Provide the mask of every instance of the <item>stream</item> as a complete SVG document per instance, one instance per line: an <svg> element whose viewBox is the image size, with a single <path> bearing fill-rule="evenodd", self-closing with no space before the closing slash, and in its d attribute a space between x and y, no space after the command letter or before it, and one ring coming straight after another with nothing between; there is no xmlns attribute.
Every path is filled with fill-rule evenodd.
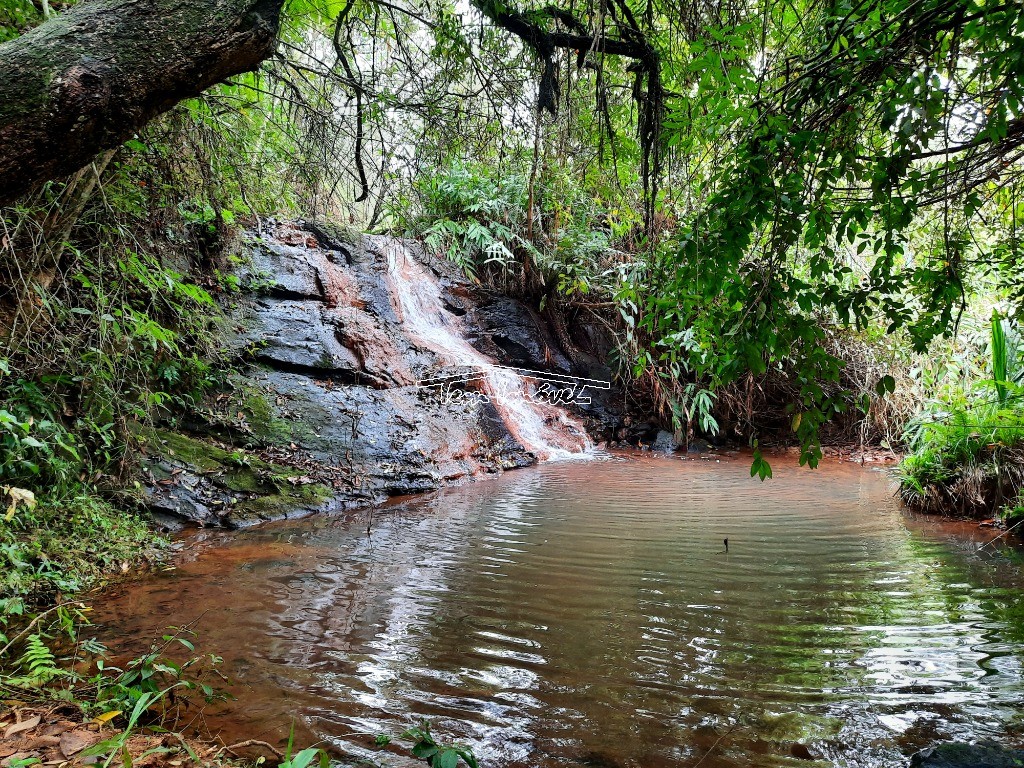
<svg viewBox="0 0 1024 768"><path fill-rule="evenodd" d="M885 471L826 460L817 470L800 469L791 453L772 457L775 478L765 483L749 478L750 456L662 457L636 453L548 463L343 517L321 516L233 533L195 533L179 566L110 592L96 607L97 632L119 657L138 655L169 626L195 622L201 650L221 655L238 701L208 708L205 724L225 739L286 739L293 719L298 743L323 742L336 756L413 765L396 750L374 750L373 734L397 732L428 718L439 737L468 744L487 768L578 766L766 766L811 765L904 766L907 755L938 740L996 738L1012 744L1024 738L1024 588L1020 552L995 539L997 531L907 515L893 499Z"/></svg>

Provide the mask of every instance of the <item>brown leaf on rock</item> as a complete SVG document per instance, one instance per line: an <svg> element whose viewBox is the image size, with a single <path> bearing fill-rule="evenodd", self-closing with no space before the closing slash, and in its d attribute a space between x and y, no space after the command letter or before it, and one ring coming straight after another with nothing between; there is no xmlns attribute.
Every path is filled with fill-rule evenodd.
<svg viewBox="0 0 1024 768"><path fill-rule="evenodd" d="M40 750L58 745L60 740L57 736L36 735L31 737L26 737L23 742L24 748L28 750Z"/></svg>
<svg viewBox="0 0 1024 768"><path fill-rule="evenodd" d="M65 731L69 730L77 726L74 722L67 720L58 720L60 721L49 723L45 723L39 727L38 731L39 735L46 736L58 736Z"/></svg>

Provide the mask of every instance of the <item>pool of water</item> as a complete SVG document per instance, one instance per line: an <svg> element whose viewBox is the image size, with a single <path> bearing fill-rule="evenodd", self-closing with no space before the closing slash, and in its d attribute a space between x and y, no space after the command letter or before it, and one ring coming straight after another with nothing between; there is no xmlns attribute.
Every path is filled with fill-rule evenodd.
<svg viewBox="0 0 1024 768"><path fill-rule="evenodd" d="M750 457L665 458L639 454L543 465L344 518L319 517L209 538L179 567L111 593L96 612L101 636L118 654L138 653L167 626L196 621L202 649L220 653L239 701L206 713L207 724L226 738L286 739L293 719L299 741L321 741L338 755L403 765L401 756L372 749L373 734L396 733L426 717L439 736L471 745L484 767L569 766L773 766L796 765L889 766L903 764L906 755L937 740L992 738L1015 742L1024 728L1024 585L1019 552L994 538L997 532L909 516L899 510L885 472L832 461L813 471L797 467L792 455L773 458L774 479L762 484L749 476Z"/></svg>

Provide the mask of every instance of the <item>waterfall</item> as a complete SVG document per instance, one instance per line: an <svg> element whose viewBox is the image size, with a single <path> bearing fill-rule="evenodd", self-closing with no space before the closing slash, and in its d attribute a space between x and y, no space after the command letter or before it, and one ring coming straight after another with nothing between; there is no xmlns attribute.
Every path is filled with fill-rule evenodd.
<svg viewBox="0 0 1024 768"><path fill-rule="evenodd" d="M514 370L500 366L477 350L466 340L458 317L445 309L438 280L401 241L391 240L385 246L388 262L388 275L392 296L397 306L404 332L417 345L432 351L444 362L455 367L469 367L478 373L482 391L495 406L509 431L523 446L543 461L577 457L590 451L593 446L583 425L560 407L528 398L530 382Z"/></svg>

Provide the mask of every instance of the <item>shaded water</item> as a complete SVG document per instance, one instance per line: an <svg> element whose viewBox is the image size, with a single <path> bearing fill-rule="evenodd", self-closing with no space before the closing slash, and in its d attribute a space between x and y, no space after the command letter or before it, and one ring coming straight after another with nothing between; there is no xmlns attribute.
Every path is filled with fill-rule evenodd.
<svg viewBox="0 0 1024 768"><path fill-rule="evenodd" d="M949 526L900 514L882 472L828 462L815 471L796 468L791 456L774 458L775 479L763 485L749 477L749 457L692 460L621 455L594 462L549 464L405 502L372 518L317 518L238 533L170 573L153 577L109 598L99 619L112 646L125 653L143 650L122 638L146 638L198 616L202 647L225 656L225 671L239 682L239 702L209 721L227 737L283 738L294 715L300 740L323 739L337 754L383 759L369 747L376 732L397 732L426 716L439 734L471 744L484 766L808 766L806 749L829 765L903 765L903 755L939 739L1014 738L1024 695L1024 584L1016 553L994 544L977 551L991 530L966 539Z"/></svg>

